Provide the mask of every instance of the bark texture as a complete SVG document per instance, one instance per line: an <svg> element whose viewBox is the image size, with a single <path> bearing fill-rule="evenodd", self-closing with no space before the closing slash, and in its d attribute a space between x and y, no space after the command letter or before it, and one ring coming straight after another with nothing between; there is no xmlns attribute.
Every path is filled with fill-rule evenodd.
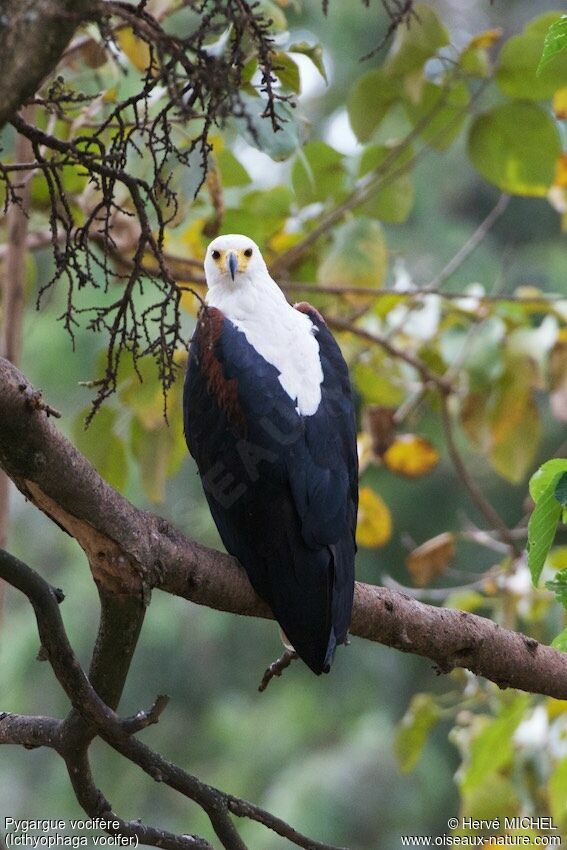
<svg viewBox="0 0 567 850"><path fill-rule="evenodd" d="M119 596L130 595L147 599L154 587L212 608L242 615L273 618L268 606L256 596L243 569L232 557L204 546L186 537L157 515L138 509L102 480L94 468L53 425L49 408L25 378L12 364L0 359L0 465L29 499L77 540L84 550L101 593ZM396 591L357 582L351 634L430 659L442 673L461 666L504 687L511 687L567 699L567 656L524 635L504 629L491 620L471 614L427 605Z"/></svg>
<svg viewBox="0 0 567 850"><path fill-rule="evenodd" d="M0 128L16 113L24 102L34 95L44 79L54 68L78 25L88 14L94 4L85 0L1 0L0 5L0 55L2 59L2 73L0 77Z"/></svg>

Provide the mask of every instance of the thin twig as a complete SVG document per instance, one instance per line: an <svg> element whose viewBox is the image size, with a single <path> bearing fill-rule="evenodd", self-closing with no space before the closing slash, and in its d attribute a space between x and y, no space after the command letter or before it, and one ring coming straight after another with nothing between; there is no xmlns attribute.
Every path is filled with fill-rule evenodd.
<svg viewBox="0 0 567 850"><path fill-rule="evenodd" d="M443 285L462 265L486 237L496 222L506 210L510 201L510 195L502 193L494 207L469 238L436 276L427 284L420 288L420 292L429 292L438 291Z"/></svg>
<svg viewBox="0 0 567 850"><path fill-rule="evenodd" d="M396 167L396 161L421 134L445 105L449 89L446 81L443 92L432 110L420 119L406 136L373 171L363 177L349 196L321 217L317 225L297 243L280 255L272 266L272 272L276 275L284 274L302 258L311 246L330 230L346 213L368 200L379 190L407 173L432 148L424 146L400 166ZM482 96L490 80L485 80L478 88L467 105L455 113L452 117L435 135L432 141L443 134L469 110L470 106Z"/></svg>
<svg viewBox="0 0 567 850"><path fill-rule="evenodd" d="M369 331L339 317L326 315L325 317L327 324L337 330L351 333L368 342L381 347L393 357L403 361L417 370L424 382L435 386L445 395L452 392L452 386L444 377L433 372L426 363L406 350L398 347L380 334Z"/></svg>

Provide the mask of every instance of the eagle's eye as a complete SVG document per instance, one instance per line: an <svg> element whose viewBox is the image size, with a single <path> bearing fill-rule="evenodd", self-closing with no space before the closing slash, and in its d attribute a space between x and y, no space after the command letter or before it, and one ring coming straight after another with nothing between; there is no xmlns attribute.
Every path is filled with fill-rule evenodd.
<svg viewBox="0 0 567 850"><path fill-rule="evenodd" d="M216 261L220 259L221 255L219 251L217 250L213 250L212 253L212 258Z"/></svg>
<svg viewBox="0 0 567 850"><path fill-rule="evenodd" d="M248 258L250 258L251 257L253 253L253 249L252 248L248 248L244 251L244 255Z"/></svg>

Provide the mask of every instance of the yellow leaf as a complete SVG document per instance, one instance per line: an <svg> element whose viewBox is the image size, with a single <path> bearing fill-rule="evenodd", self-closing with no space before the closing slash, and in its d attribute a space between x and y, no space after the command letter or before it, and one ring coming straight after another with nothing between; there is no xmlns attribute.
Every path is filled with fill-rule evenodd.
<svg viewBox="0 0 567 850"><path fill-rule="evenodd" d="M531 393L528 388L521 388L512 384L504 390L497 406L493 413L491 425L492 448L505 443L523 421Z"/></svg>
<svg viewBox="0 0 567 850"><path fill-rule="evenodd" d="M397 437L383 455L382 459L386 467L391 471L410 478L417 478L429 472L438 463L439 455L435 447L427 440L417 435L409 434L402 434Z"/></svg>
<svg viewBox="0 0 567 850"><path fill-rule="evenodd" d="M272 236L269 241L268 246L271 251L273 251L276 256L292 247L300 241L302 237L301 232L288 232L280 231Z"/></svg>
<svg viewBox="0 0 567 850"><path fill-rule="evenodd" d="M490 47L501 39L504 31L500 28L496 28L492 29L489 29L474 36L468 44L468 48L479 49L485 49Z"/></svg>
<svg viewBox="0 0 567 850"><path fill-rule="evenodd" d="M523 408L510 404L510 413L505 412L507 408L503 406L500 417L500 427L496 421L493 427L498 440L494 439L489 458L492 466L498 473L512 483L516 484L522 481L533 462L539 441L541 428L540 420L536 404L531 394L523 394ZM510 414L510 420L504 424L504 420Z"/></svg>
<svg viewBox="0 0 567 850"><path fill-rule="evenodd" d="M138 70L143 72L147 70L150 65L151 59L151 53L148 44L134 33L130 27L118 30L116 34L116 39L121 49L131 62Z"/></svg>
<svg viewBox="0 0 567 850"><path fill-rule="evenodd" d="M359 494L359 504L356 537L358 545L369 548L384 546L390 539L392 531L392 523L390 511L381 498L369 487L361 487Z"/></svg>
<svg viewBox="0 0 567 850"><path fill-rule="evenodd" d="M514 295L523 300L540 300L545 297L543 291L537 287L529 285L522 285L517 287L514 292Z"/></svg>
<svg viewBox="0 0 567 850"><path fill-rule="evenodd" d="M557 159L555 176L553 185L562 188L567 188L567 153L564 153ZM567 112L563 117L567 118ZM565 89L566 93L567 89Z"/></svg>
<svg viewBox="0 0 567 850"><path fill-rule="evenodd" d="M558 717L567 713L567 701L553 698L547 698L546 703L547 714L550 719L554 719Z"/></svg>
<svg viewBox="0 0 567 850"><path fill-rule="evenodd" d="M531 389L535 379L535 366L530 359L523 359L516 364L516 368L507 371L489 391L472 393L463 400L461 411L461 423L466 434L473 444L488 457L491 465L498 473L512 483L519 483L532 465L539 441L541 428L539 414Z"/></svg>
<svg viewBox="0 0 567 850"><path fill-rule="evenodd" d="M550 392L549 400L551 410L555 418L560 421L567 422L567 346L564 340L567 329L564 328L559 331L558 341L553 348L550 354L549 364Z"/></svg>
<svg viewBox="0 0 567 850"><path fill-rule="evenodd" d="M563 120L567 119L567 87L562 87L555 92L552 102L552 107L555 115L558 120ZM565 154L562 156L565 158Z"/></svg>
<svg viewBox="0 0 567 850"><path fill-rule="evenodd" d="M567 568L567 546L561 546L553 547L550 551L545 565L553 569L558 570Z"/></svg>
<svg viewBox="0 0 567 850"><path fill-rule="evenodd" d="M189 256L195 259L204 260L206 245L203 235L203 230L205 223L205 219L199 218L194 221L185 228L181 234L181 241L185 247L189 249Z"/></svg>
<svg viewBox="0 0 567 850"><path fill-rule="evenodd" d="M427 541L412 551L406 559L406 564L414 582L417 586L424 587L445 571L455 554L455 544L453 534L445 532Z"/></svg>
<svg viewBox="0 0 567 850"><path fill-rule="evenodd" d="M197 315L202 305L202 301L192 292L187 290L183 290L181 295L180 304L181 308L190 315L195 316ZM206 289L206 287L201 285L197 285L189 281L185 282L178 281L179 284L189 286L204 300Z"/></svg>
<svg viewBox="0 0 567 850"><path fill-rule="evenodd" d="M224 140L222 136L218 135L213 135L209 137L208 141L212 148L212 152L215 154L219 154L225 147Z"/></svg>
<svg viewBox="0 0 567 850"><path fill-rule="evenodd" d="M412 73L405 76L404 81L404 87L407 94L410 99L414 104L418 104L421 100L423 89L425 82L425 77L422 69L420 68Z"/></svg>

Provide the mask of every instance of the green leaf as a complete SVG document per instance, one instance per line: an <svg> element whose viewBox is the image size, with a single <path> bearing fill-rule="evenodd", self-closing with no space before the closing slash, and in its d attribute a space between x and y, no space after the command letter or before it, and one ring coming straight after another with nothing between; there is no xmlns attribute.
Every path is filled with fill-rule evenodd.
<svg viewBox="0 0 567 850"><path fill-rule="evenodd" d="M400 82L386 75L382 69L376 69L365 74L357 80L348 95L347 104L348 117L353 131L360 142L367 142L385 117L389 109L401 96Z"/></svg>
<svg viewBox="0 0 567 850"><path fill-rule="evenodd" d="M267 21L271 22L270 24L272 31L282 32L288 30L288 24L287 19L279 4L271 0L258 0L254 11L256 15L259 11Z"/></svg>
<svg viewBox="0 0 567 850"><path fill-rule="evenodd" d="M440 349L446 364L450 364L466 355L464 363L471 392L490 390L502 374L504 367L502 355L502 347L506 332L506 326L499 317L493 316L480 324L475 335L471 337L468 327L461 325L449 326L443 333L441 338Z"/></svg>
<svg viewBox="0 0 567 850"><path fill-rule="evenodd" d="M132 420L131 429L131 449L139 465L142 483L146 495L152 502L163 502L165 498L165 488L168 477L177 472L186 456L186 449L183 437L182 424L178 415L172 416L169 425L163 420L157 427L147 429L137 417Z"/></svg>
<svg viewBox="0 0 567 850"><path fill-rule="evenodd" d="M318 269L317 278L321 284L335 284L340 286L381 287L386 276L388 261L387 248L383 231L379 223L363 216L346 222L337 228L333 234L333 241Z"/></svg>
<svg viewBox="0 0 567 850"><path fill-rule="evenodd" d="M554 181L556 162L561 152L561 144L556 124L544 110L534 104L523 102L512 102L494 108L478 116L471 127L468 143L468 153L473 164L481 175L504 191L517 195L544 197Z"/></svg>
<svg viewBox="0 0 567 850"><path fill-rule="evenodd" d="M563 652L567 652L567 629L563 629L551 642L551 647ZM546 587L548 583L547 582Z"/></svg>
<svg viewBox="0 0 567 850"><path fill-rule="evenodd" d="M283 103L276 103L275 111L280 123L280 127L277 131L273 130L270 118L265 115L266 101L262 98L255 98L244 92L241 96L247 116L235 119L235 123L240 134L250 145L267 154L275 161L283 161L296 151L299 146L298 132L293 110Z"/></svg>
<svg viewBox="0 0 567 850"><path fill-rule="evenodd" d="M163 396L155 365L150 358L143 358L138 361L135 368L132 359L124 357L121 361L119 377L119 398L143 423L145 427L157 427L163 420Z"/></svg>
<svg viewBox="0 0 567 850"><path fill-rule="evenodd" d="M273 70L275 75L280 81L283 86L297 94L301 92L301 82L299 69L296 63L292 58L282 51L274 52L272 59L273 63Z"/></svg>
<svg viewBox="0 0 567 850"><path fill-rule="evenodd" d="M552 23L546 35L542 53L537 71L538 77L544 68L557 54L567 50L567 15L563 15L560 19Z"/></svg>
<svg viewBox="0 0 567 850"><path fill-rule="evenodd" d="M236 187L246 185L251 182L251 178L246 170L230 149L224 148L214 155L221 175L222 183L224 188Z"/></svg>
<svg viewBox="0 0 567 850"><path fill-rule="evenodd" d="M567 471L567 459L557 458L545 462L532 476L529 483L529 490L531 498L537 503L545 491L554 486L561 475Z"/></svg>
<svg viewBox="0 0 567 850"><path fill-rule="evenodd" d="M467 791L463 791L460 811L462 824L456 831L457 836L479 836L479 832L473 825L475 820L492 821L502 817L504 812L509 818L520 813L520 803L514 783L511 779L498 773L490 773L484 777L483 781ZM480 845L489 850L491 846L487 841Z"/></svg>
<svg viewBox="0 0 567 850"><path fill-rule="evenodd" d="M386 365L382 356L378 355L370 362L358 361L353 368L354 381L366 404L374 404L386 407L396 407L403 401L405 394L401 376L390 369L386 370ZM398 383L394 382L398 377Z"/></svg>
<svg viewBox="0 0 567 850"><path fill-rule="evenodd" d="M438 49L449 43L449 33L436 14L428 5L420 4L414 7L415 15L411 20L409 26L398 27L385 65L387 73L393 76L405 75L422 67L429 58L435 55Z"/></svg>
<svg viewBox="0 0 567 850"><path fill-rule="evenodd" d="M556 601L564 607L567 608L567 569L560 569L555 575L554 579L546 581L545 587L555 595Z"/></svg>
<svg viewBox="0 0 567 850"><path fill-rule="evenodd" d="M561 512L561 506L555 497L554 490L555 481L541 494L535 508L530 517L528 525L528 564L532 577L533 585L537 586L548 553L554 539Z"/></svg>
<svg viewBox="0 0 567 850"><path fill-rule="evenodd" d="M413 182L409 173L402 174L393 180L389 180L387 172L384 176L384 185L378 189L376 195L360 207L362 212L386 222L401 223L407 219L413 205L414 193ZM392 152L392 148L384 145L370 145L363 152L359 166L359 176L363 176L381 165ZM409 149L396 157L391 168L394 173L412 159L413 151Z"/></svg>
<svg viewBox="0 0 567 850"><path fill-rule="evenodd" d="M422 88L420 100L417 104L407 98L404 104L406 111L410 120L414 126L426 122L419 132L420 137L432 147L438 150L444 150L448 148L458 135L466 117L466 108L470 99L469 89L463 82L459 82L449 89L427 81ZM428 120L429 115L433 116Z"/></svg>
<svg viewBox="0 0 567 850"><path fill-rule="evenodd" d="M299 151L292 168L292 184L299 204L303 206L330 198L336 199L346 192L346 172L344 166L344 156L323 141L317 140L307 144Z"/></svg>
<svg viewBox="0 0 567 850"><path fill-rule="evenodd" d="M549 54L547 61L543 62L546 40L546 31L539 26L537 18L524 32L509 39L504 45L500 54L496 78L499 87L508 97L530 100L549 99L557 89L567 85L567 54L559 55L559 50ZM551 16L547 14L541 17L547 26ZM557 24L562 23L560 18L554 22L549 31Z"/></svg>
<svg viewBox="0 0 567 850"><path fill-rule="evenodd" d="M491 70L491 63L488 51L491 47L501 39L503 31L499 28L493 28L477 34L470 41L464 49L459 58L459 64L462 70L467 75L484 79L490 76Z"/></svg>
<svg viewBox="0 0 567 850"><path fill-rule="evenodd" d="M118 418L118 412L107 405L100 408L87 430L84 426L85 420L90 411L90 407L83 410L75 419L72 428L73 437L76 448L88 458L102 478L119 491L124 489L128 475L127 455L123 440L116 434L114 429Z"/></svg>
<svg viewBox="0 0 567 850"><path fill-rule="evenodd" d="M529 696L521 694L517 696L510 702L504 705L498 717L489 721L473 740L470 746L469 761L462 773L461 784L461 790L464 795L468 793L485 782L488 776L497 772L508 765L513 759L513 750L512 737L524 714L529 704Z"/></svg>
<svg viewBox="0 0 567 850"><path fill-rule="evenodd" d="M563 508L567 507L567 472L564 472L559 479L556 484L555 489L555 497L562 506Z"/></svg>
<svg viewBox="0 0 567 850"><path fill-rule="evenodd" d="M441 712L432 694L424 693L419 693L413 696L409 707L397 728L394 743L394 749L402 771L407 772L412 771L417 763L425 745L430 732L441 716Z"/></svg>
<svg viewBox="0 0 567 850"><path fill-rule="evenodd" d="M296 53L307 56L311 61L327 84L328 82L327 75L323 59L323 52L320 44L311 45L304 41L291 44L287 51L291 53Z"/></svg>
<svg viewBox="0 0 567 850"><path fill-rule="evenodd" d="M548 785L549 807L554 826L564 835L567 829L567 758L557 761L549 778Z"/></svg>
<svg viewBox="0 0 567 850"><path fill-rule="evenodd" d="M241 73L241 82L245 84L250 84L258 68L258 63L256 57L253 57L247 61L244 66Z"/></svg>
<svg viewBox="0 0 567 850"><path fill-rule="evenodd" d="M486 50L467 48L461 55L459 61L460 66L465 74L483 79L486 79L490 74L490 64Z"/></svg>
<svg viewBox="0 0 567 850"><path fill-rule="evenodd" d="M293 197L291 190L284 186L277 186L272 189L248 192L239 202L238 207L226 209L223 225L225 232L245 232L260 245L264 245L273 234L280 230L290 213L290 209Z"/></svg>

